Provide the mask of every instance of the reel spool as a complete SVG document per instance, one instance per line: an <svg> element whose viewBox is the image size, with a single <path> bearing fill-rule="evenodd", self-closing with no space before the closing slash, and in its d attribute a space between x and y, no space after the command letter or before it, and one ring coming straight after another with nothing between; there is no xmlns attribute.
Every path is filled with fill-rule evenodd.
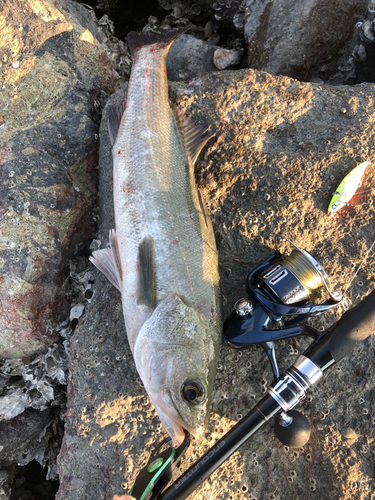
<svg viewBox="0 0 375 500"><path fill-rule="evenodd" d="M320 288L325 287L333 300L337 303L336 296L331 295L328 286L328 278L324 269L318 261L313 258L311 254L299 248L290 241L289 243L294 247L289 256L276 258L274 263L265 270L257 275L257 284L267 294L284 304L295 304L301 302L307 301L312 293Z"/></svg>
<svg viewBox="0 0 375 500"><path fill-rule="evenodd" d="M302 335L314 337L314 341L318 340L321 334L310 326L303 324L308 318L318 315L337 307L342 302L342 294L337 291L330 291L328 277L322 265L308 252L298 247L282 235L275 235L276 251L272 256L247 276L246 281L247 297L240 299L235 303L234 310L224 323L224 336L231 347L242 349L248 348L253 344L260 344L265 351L271 364L274 378L278 378L279 372L275 351L275 341ZM293 415L281 413L276 425L280 426L276 433L278 438L289 447L302 446L309 438L309 423L303 415L293 410ZM293 249L289 255L283 255L278 249L278 241L287 241ZM317 305L310 298L318 291L326 291L328 298Z"/></svg>

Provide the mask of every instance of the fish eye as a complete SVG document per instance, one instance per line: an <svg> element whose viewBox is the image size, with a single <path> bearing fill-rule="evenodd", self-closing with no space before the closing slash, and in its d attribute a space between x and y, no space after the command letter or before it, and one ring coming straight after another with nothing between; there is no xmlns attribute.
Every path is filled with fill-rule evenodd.
<svg viewBox="0 0 375 500"><path fill-rule="evenodd" d="M334 203L331 208L333 209L331 210L336 210L336 206Z"/></svg>
<svg viewBox="0 0 375 500"><path fill-rule="evenodd" d="M185 400L189 403L194 404L199 404L204 401L206 396L206 392L204 386L200 382L196 381L188 381L183 384L182 389L182 395Z"/></svg>

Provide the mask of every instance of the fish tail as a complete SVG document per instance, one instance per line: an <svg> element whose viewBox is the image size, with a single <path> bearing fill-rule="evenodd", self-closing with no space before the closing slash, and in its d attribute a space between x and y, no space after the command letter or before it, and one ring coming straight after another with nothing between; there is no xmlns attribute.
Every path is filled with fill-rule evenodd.
<svg viewBox="0 0 375 500"><path fill-rule="evenodd" d="M177 38L184 33L189 30L193 25L189 24L181 28L165 31L160 33L152 32L138 32L132 31L128 33L127 40L131 55L133 59L137 51L143 47L148 46L155 46L156 49L168 51L170 47Z"/></svg>

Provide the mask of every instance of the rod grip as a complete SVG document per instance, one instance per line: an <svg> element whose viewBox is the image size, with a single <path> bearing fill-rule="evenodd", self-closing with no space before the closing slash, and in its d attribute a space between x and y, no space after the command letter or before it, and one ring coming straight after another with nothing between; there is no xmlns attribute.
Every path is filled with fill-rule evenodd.
<svg viewBox="0 0 375 500"><path fill-rule="evenodd" d="M331 353L335 361L338 362L351 352L359 342L363 341L370 335L375 332L375 289L357 305L345 313L342 317L338 325L334 330L331 337L330 345Z"/></svg>

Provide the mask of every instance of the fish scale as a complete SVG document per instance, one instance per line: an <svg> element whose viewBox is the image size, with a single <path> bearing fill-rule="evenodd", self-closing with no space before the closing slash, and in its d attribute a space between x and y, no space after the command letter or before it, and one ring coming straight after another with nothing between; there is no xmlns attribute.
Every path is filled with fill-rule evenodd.
<svg viewBox="0 0 375 500"><path fill-rule="evenodd" d="M198 293L191 282L191 276L195 274L197 281L202 271L203 247L201 226L202 222L193 199L186 159L177 131L164 142L166 126L162 128L162 140L154 137L140 138L135 145L132 141L130 134L123 133L124 139L115 142L114 148L128 153L115 157L114 166L115 177L114 194L115 207L120 206L126 209L115 211L116 228L120 246L121 260L125 269L132 269L137 257L139 242L149 234L154 238L156 259L156 283L158 296L162 296L169 290L178 290L195 304L199 302L198 298L203 298L207 292L204 288L212 288L212 284L202 282ZM124 293L123 298L124 307L131 310L136 307L135 299L130 296L134 295L136 271L125 273L124 285L130 294ZM129 113L123 123L124 130L134 130L136 136L139 129L137 125L150 120L149 115L157 111L148 106L143 120L139 120L139 113ZM134 161L134 150L149 150L150 154ZM132 185L132 196L128 197L127 186ZM169 151L173 159L173 163L167 159ZM169 112L168 121L172 123L173 117ZM164 145L168 141L168 151ZM133 336L127 325L128 333ZM187 260L187 253L192 256ZM118 136L122 136L120 128Z"/></svg>
<svg viewBox="0 0 375 500"><path fill-rule="evenodd" d="M183 439L182 427L191 432L203 432L209 414L213 381L221 342L222 321L217 252L211 223L195 182L194 163L199 152L208 139L201 137L202 129L195 127L177 112L170 110L165 62L169 46L185 29L161 34L130 34L128 41L132 53L133 63L125 109L114 110L109 119L110 136L116 138L113 144L114 207L116 231L111 233L111 248L94 252L91 261L103 271L121 292L126 331L140 377L165 427L177 444ZM198 394L195 401L189 400L192 394ZM189 399L184 390L185 386L189 387Z"/></svg>

